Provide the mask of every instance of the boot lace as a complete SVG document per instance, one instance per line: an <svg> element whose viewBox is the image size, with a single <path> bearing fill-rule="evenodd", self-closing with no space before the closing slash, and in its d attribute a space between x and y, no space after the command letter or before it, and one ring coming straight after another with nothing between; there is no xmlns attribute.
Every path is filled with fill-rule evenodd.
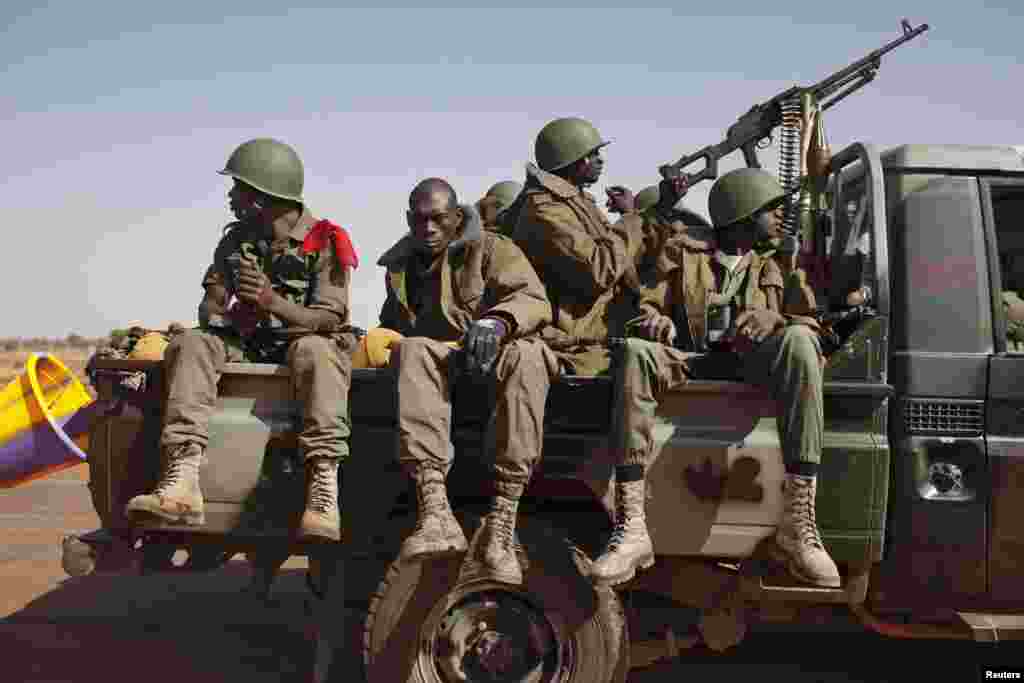
<svg viewBox="0 0 1024 683"><path fill-rule="evenodd" d="M154 493L158 495L166 494L168 490L172 489L180 482L184 475L185 465L184 461L178 457L170 460L166 463L163 475L160 481L155 489Z"/></svg>
<svg viewBox="0 0 1024 683"><path fill-rule="evenodd" d="M815 508L811 485L798 480L791 483L795 488L790 511L793 521L793 530L797 540L803 545L819 548L824 548L816 523Z"/></svg>
<svg viewBox="0 0 1024 683"><path fill-rule="evenodd" d="M608 542L607 547L609 551L613 551L622 545L625 540L627 529L627 510L628 506L624 495L620 495L616 497L616 504L615 508L616 516L616 522Z"/></svg>
<svg viewBox="0 0 1024 683"><path fill-rule="evenodd" d="M417 487L418 503L418 518L415 529L417 532L425 529L427 523L435 513L445 514L447 508L442 481L428 481Z"/></svg>
<svg viewBox="0 0 1024 683"><path fill-rule="evenodd" d="M310 490L310 494L309 507L319 512L324 513L329 512L335 503L331 487L333 483L331 478L337 475L330 466L324 465L318 465L313 468Z"/></svg>
<svg viewBox="0 0 1024 683"><path fill-rule="evenodd" d="M488 516L488 529L492 530L495 540L504 548L512 548L514 543L514 529L515 507L511 502L499 497L495 501L492 509Z"/></svg>
<svg viewBox="0 0 1024 683"><path fill-rule="evenodd" d="M633 489L624 484L621 490L616 493L616 522L608 543L608 550L614 550L621 546L625 541L631 526L630 522L642 520L645 513L644 501L638 490Z"/></svg>

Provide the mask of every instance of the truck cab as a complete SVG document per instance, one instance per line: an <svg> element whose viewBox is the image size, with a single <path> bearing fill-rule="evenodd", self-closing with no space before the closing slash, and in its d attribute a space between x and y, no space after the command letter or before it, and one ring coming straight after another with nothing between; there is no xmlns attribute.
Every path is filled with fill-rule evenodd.
<svg viewBox="0 0 1024 683"><path fill-rule="evenodd" d="M893 483L890 496L887 553L872 587L872 599L892 607L955 603L969 612L984 605L1020 604L1024 587L1019 571L1024 550L1019 524L1024 443L1024 354L1010 349L1004 292L1019 290L1024 262L1024 164L1014 148L909 145L882 154L890 252L891 332L889 379L895 390L888 431L893 449Z"/></svg>
<svg viewBox="0 0 1024 683"><path fill-rule="evenodd" d="M202 529L132 523L123 516L124 502L156 481L164 372L159 362L99 361L100 393L108 408L93 426L89 453L94 503L104 523L105 534L82 539L94 554L113 544L133 543L151 570L198 570L213 567L244 551L255 566L254 584L269 591L274 571L291 553L309 555L324 673L338 647L362 650L362 667L346 676L386 681L490 680L497 666L504 680L624 681L631 663L640 666L691 637L722 650L740 641L750 620L783 612L796 621L843 611L882 634L913 636L915 619L947 638L1012 638L1024 618L1024 533L1017 522L1024 510L1024 357L1008 343L1004 293L1022 288L1024 261L1024 159L1012 148L908 144L885 152L858 142L832 157L827 205L813 237L827 252L831 277L817 291L822 313L833 317L837 343L825 366L825 431L817 507L818 526L844 580L837 590L795 584L767 558L781 510L782 458L773 399L765 390L738 382L716 354L693 355L703 377L663 398L659 410L660 453L648 470L648 521L658 558L654 567L615 589L594 589L586 578L590 562L611 530L615 392L608 378L562 378L549 393L543 457L521 507L516 537L525 583L517 588L487 581L464 556L403 564L395 560L400 542L415 521L415 499L395 460L395 380L389 370L354 370L351 398L352 454L342 472L343 541L324 550L292 543L288 531L301 511L302 471L295 454L298 409L289 393L287 368L230 363L223 377L202 480L208 522ZM489 494L491 387L462 380L454 388L453 445L457 452L448 490L468 536L473 539ZM841 295L854 283L871 291L870 301L851 310ZM141 390L124 388L120 376L142 372L147 379ZM190 560L175 569L169 556L184 547Z"/></svg>

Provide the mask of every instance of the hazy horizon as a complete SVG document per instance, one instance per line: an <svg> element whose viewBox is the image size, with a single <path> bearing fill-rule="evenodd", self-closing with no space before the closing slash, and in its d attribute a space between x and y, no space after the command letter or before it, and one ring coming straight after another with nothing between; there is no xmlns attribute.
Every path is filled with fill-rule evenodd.
<svg viewBox="0 0 1024 683"><path fill-rule="evenodd" d="M931 24L931 31L885 57L877 79L824 116L833 152L856 140L887 147L903 143L1024 144L1018 121L1024 102L1017 86L1023 53L1019 4L984 2L973 8L911 0L896 6L872 0L837 9L821 3L791 2L791 16L763 16L764 5L743 0L728 7L735 16L666 7L369 8L293 7L254 2L136 4L98 12L96 6L54 1L39 9L17 0L0 8L6 27L0 47L7 68L0 77L0 112L6 133L1 203L15 228L5 271L6 299L0 337L98 336L135 319L150 325L195 321L202 275L229 215L225 194L230 182L216 173L236 145L251 137L272 136L293 145L305 161L307 202L314 213L348 227L361 260L352 287L352 322L374 327L384 296L384 279L375 259L405 232L404 211L409 190L424 176L445 176L467 204L500 179L522 180L537 131L551 118L583 115L614 143L606 149L606 173L592 191L601 199L608 184L624 184L637 191L657 180L657 166L719 140L736 117L790 85L811 83L900 35L899 19ZM685 204L705 215L708 183L693 189ZM762 160L775 171L773 149ZM721 171L742 164L738 154Z"/></svg>

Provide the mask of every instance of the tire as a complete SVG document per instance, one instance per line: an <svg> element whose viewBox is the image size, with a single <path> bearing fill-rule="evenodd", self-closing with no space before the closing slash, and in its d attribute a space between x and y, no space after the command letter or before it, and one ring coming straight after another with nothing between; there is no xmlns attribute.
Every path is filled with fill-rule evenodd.
<svg viewBox="0 0 1024 683"><path fill-rule="evenodd" d="M477 576L459 576L466 554L409 562L393 561L371 601L364 629L363 656L367 683L456 683L458 670L472 683L498 681L548 683L623 683L628 673L628 637L625 615L615 591L594 588L578 569L587 561L582 552L544 522L520 516L517 526L517 539L524 580L522 587L514 587ZM467 646L477 637L499 643L493 651L507 653L505 658L478 659ZM458 514L469 539L480 527L479 516ZM502 670L488 675L482 670L489 664ZM474 631L474 623L486 632L482 637ZM494 624L489 630L481 625L489 621Z"/></svg>

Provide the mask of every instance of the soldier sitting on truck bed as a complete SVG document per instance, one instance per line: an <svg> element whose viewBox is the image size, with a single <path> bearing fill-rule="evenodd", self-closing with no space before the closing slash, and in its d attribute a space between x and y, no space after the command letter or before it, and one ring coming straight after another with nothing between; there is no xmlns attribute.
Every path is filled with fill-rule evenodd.
<svg viewBox="0 0 1024 683"><path fill-rule="evenodd" d="M337 479L339 463L348 455L349 426L347 404L351 371L348 347L355 339L343 330L349 319L349 267L356 267L356 255L343 228L313 218L301 196L305 171L294 149L273 139L254 139L237 147L220 173L235 179L229 195L231 209L237 218L219 242L203 283L206 293L200 308L200 328L176 336L165 352L168 392L161 444L163 471L153 493L133 497L127 505L127 514L146 513L174 522L196 525L204 524L204 504L198 474L209 439L209 423L223 366L229 361L284 363L290 367L294 393L304 412L298 442L308 473L307 501L300 525L300 538L340 540Z"/></svg>
<svg viewBox="0 0 1024 683"><path fill-rule="evenodd" d="M654 423L659 396L687 382L693 376L685 352L717 350L733 354L744 380L769 388L778 401L778 423L786 473L783 492L784 510L775 538L780 559L797 578L819 586L838 587L840 583L837 567L823 546L815 521L816 478L823 437L822 355L814 296L800 270L785 277L775 258L761 256L751 248L758 236L776 231L785 193L771 174L755 169L739 169L722 176L712 188L708 202L717 237L702 246L685 233L670 238L659 261L660 277L655 287L645 291L641 315L630 328L641 338L628 338L617 378L623 388L623 443L616 472L617 482L629 482L618 523L603 554L594 563L592 575L594 582L614 585L630 579L638 568L652 565L655 556L645 523L644 470L655 456Z"/></svg>
<svg viewBox="0 0 1024 683"><path fill-rule="evenodd" d="M558 356L564 373L594 377L608 372L611 359L608 347L609 337L623 337L626 322L635 316L639 286L634 262L643 246L641 222L632 211L612 226L585 187L597 182L605 165L600 152L607 143L590 122L577 118L560 118L546 124L535 140L535 164L527 164L527 184L520 198L519 216L512 236L536 269L546 287L553 311L553 324L542 331L542 336Z"/></svg>
<svg viewBox="0 0 1024 683"><path fill-rule="evenodd" d="M397 368L399 461L415 484L418 503L418 521L415 530L403 543L399 556L406 559L467 550L467 541L447 499L445 480L451 466L451 378L462 373L493 377L497 384L495 416L496 444L494 498L475 551L486 573L494 579L513 584L522 583L522 572L512 544L518 504L541 453L545 405L551 379L557 376L557 360L534 333L551 321L551 309L539 278L517 246L507 238L483 230L475 207L458 205L456 194L446 181L434 177L420 182L410 194L407 222L411 231L381 257L377 264L387 267L387 297L380 316L381 326L404 334L391 361Z"/></svg>
<svg viewBox="0 0 1024 683"><path fill-rule="evenodd" d="M502 215L515 201L522 189L522 184L511 180L507 180L496 183L489 188L485 194L477 203L477 209L479 213L485 230L496 232L501 232Z"/></svg>

